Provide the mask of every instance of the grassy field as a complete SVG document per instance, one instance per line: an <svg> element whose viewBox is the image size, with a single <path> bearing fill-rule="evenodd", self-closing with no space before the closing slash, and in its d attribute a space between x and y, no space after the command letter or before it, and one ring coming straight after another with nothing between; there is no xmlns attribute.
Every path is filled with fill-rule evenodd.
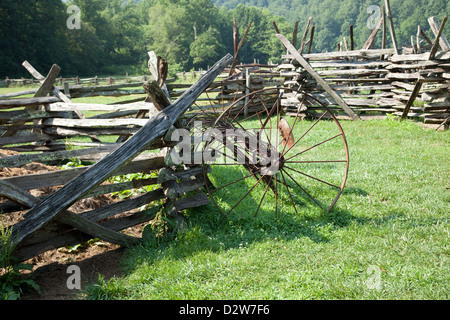
<svg viewBox="0 0 450 320"><path fill-rule="evenodd" d="M450 299L449 236L450 189L450 133L425 130L410 121L400 122L389 119L383 121L341 122L347 137L350 153L350 169L345 191L333 211L325 213L303 199L296 212L288 202L279 206L279 216L275 215L272 195L268 194L257 217L253 217L257 203L263 191L256 189L254 195L226 217L220 215L214 204L186 212L188 227L185 232L165 237L159 244L153 241L128 249L121 263L125 276L106 281L100 277L98 283L85 290L89 299ZM328 138L335 129L331 122L323 121L315 130L311 140ZM323 174L323 178L340 180L332 168L313 168L315 174ZM323 149L326 155L343 152L338 144L330 143ZM77 98L75 102L110 103L118 99L101 97L85 101ZM229 177L240 173L218 168L214 178ZM309 190L317 196L327 198L327 192L309 184ZM293 133L298 137L312 122L304 121ZM240 195L249 186L244 184L230 189L232 194Z"/></svg>
<svg viewBox="0 0 450 320"><path fill-rule="evenodd" d="M125 276L105 281L100 277L97 284L86 289L88 299L343 299L450 299L449 261L450 163L450 133L423 129L414 123L386 120L382 121L342 122L350 148L350 170L346 188L336 207L328 214L309 204L299 206L297 214L288 203L280 208L279 217L275 217L273 201L265 201L257 217L253 218L254 206L245 206L226 217L220 215L213 204L187 212L187 230L157 243L151 242L129 249L121 262ZM326 134L330 130L331 122L324 122L317 134ZM241 194L241 189L236 187L233 191Z"/></svg>

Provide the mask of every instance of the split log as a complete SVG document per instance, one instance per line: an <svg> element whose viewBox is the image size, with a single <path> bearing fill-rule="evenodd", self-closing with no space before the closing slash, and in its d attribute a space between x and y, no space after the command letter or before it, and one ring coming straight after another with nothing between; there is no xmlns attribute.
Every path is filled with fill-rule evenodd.
<svg viewBox="0 0 450 320"><path fill-rule="evenodd" d="M27 106L34 106L43 104L47 104L55 102L61 102L60 98L50 96L48 97L28 98L14 99L4 100L0 100L0 109L7 109L20 107Z"/></svg>
<svg viewBox="0 0 450 320"><path fill-rule="evenodd" d="M91 166L81 167L58 171L43 173L28 175L17 176L3 179L2 180L13 184L23 189L27 190L38 189L47 187L58 186L66 184L78 176L82 175L91 170L95 165ZM109 172L105 179L114 176L123 175L131 173L142 172L146 173L163 168L165 166L164 161L164 156L152 154L149 154L139 160L132 161L127 165L123 166L113 171ZM82 195L88 194L89 190Z"/></svg>
<svg viewBox="0 0 450 320"><path fill-rule="evenodd" d="M439 23L436 16L433 16L428 19L429 26L430 24L431 29L435 36L438 40L440 46L443 51L450 51L450 44L444 35L440 32L439 31L445 24L445 22L442 22L442 24L439 24Z"/></svg>
<svg viewBox="0 0 450 320"><path fill-rule="evenodd" d="M141 127L145 126L148 121L147 119L137 119L133 118L125 119L63 119L54 118L43 120L43 124L46 126L67 127L72 128L81 128L104 127L112 127L132 125L136 125Z"/></svg>
<svg viewBox="0 0 450 320"><path fill-rule="evenodd" d="M447 16L445 16L443 20L441 25L436 34L436 38L434 42L430 51L430 55L429 59L432 60L435 56L437 52L439 43L444 50L444 51L448 51L450 50L450 46L446 39L443 36L443 31L447 20Z"/></svg>
<svg viewBox="0 0 450 320"><path fill-rule="evenodd" d="M59 190L28 211L29 217L21 222L15 225L12 231L13 246L19 244L29 235L39 229L51 220L56 217L64 211L80 198L102 182L112 173L118 168L129 162L143 150L147 148L155 139L164 135L169 129L186 111L209 85L223 70L232 61L232 55L227 55L217 63L186 93L162 112L149 120L147 124L126 142L113 152L104 158Z"/></svg>
<svg viewBox="0 0 450 320"><path fill-rule="evenodd" d="M278 38L282 43L302 66L307 71L311 74L316 81L320 84L325 91L333 97L333 98L345 111L353 120L358 120L358 117L348 105L342 99L317 73L309 64L297 51L287 39L281 34L277 34Z"/></svg>
<svg viewBox="0 0 450 320"><path fill-rule="evenodd" d="M72 103L56 103L48 104L45 109L52 112L59 111L72 111L76 110L83 111L119 111L132 110L136 111L143 110L147 110L153 106L153 104L144 102L136 102L138 103L118 104L109 105L99 104Z"/></svg>
<svg viewBox="0 0 450 320"><path fill-rule="evenodd" d="M403 120L406 118L409 111L417 97L422 87L423 82L421 81L417 81L415 85L414 89L407 103L406 104L405 108L401 117L401 120Z"/></svg>
<svg viewBox="0 0 450 320"><path fill-rule="evenodd" d="M82 216L69 211L66 211L56 219L61 222L75 228L80 231L88 234L99 239L124 246L136 244L139 240L137 238L118 233L105 227L88 220ZM34 197L25 191L13 185L9 185L4 183L0 183L0 195L3 195L13 200L32 208L42 202L42 201ZM3 190L4 186L8 187L7 190Z"/></svg>
<svg viewBox="0 0 450 320"><path fill-rule="evenodd" d="M302 55L305 60L312 61L329 60L336 59L353 58L370 59L375 58L379 59L380 55L391 55L395 54L395 49L376 49L374 50L360 50L337 52L320 53L316 53L306 54ZM293 59L292 53L287 55L283 55L283 59Z"/></svg>

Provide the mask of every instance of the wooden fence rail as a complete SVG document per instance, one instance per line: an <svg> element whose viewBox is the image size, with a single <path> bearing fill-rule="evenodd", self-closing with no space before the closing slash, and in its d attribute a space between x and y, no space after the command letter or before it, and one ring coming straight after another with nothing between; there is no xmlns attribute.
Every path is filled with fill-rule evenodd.
<svg viewBox="0 0 450 320"><path fill-rule="evenodd" d="M173 212L208 203L203 193L187 194L200 189L205 183L202 168L194 166L177 170L170 165L170 149L175 143L170 140L170 132L181 124L180 120L201 108L205 112L235 101L253 91L272 88L286 88L281 102L287 115L317 117L314 107L304 110L299 98L302 89L330 107L340 119L369 119L383 117L387 114L413 118L422 117L425 123L437 126L448 125L450 116L450 51L436 51L438 47L445 47L445 41L441 41L442 24L427 53L397 54L395 49L370 49L298 55L291 47L280 65L263 64L235 65L230 54L223 58L193 85L167 82L156 82L151 85L142 79L137 82L105 85L88 85L57 81L58 66L54 66L45 78L28 64L23 65L42 83L40 88L12 94L0 95L0 197L0 215L23 215L24 219L13 227L13 244L18 245L14 253L19 259L24 260L49 249L73 244L94 236L123 245L135 243L138 239L120 232L128 227L151 220L161 208ZM125 200L111 199L94 208L87 208L75 213L77 205L116 192L144 188L144 192ZM58 163L73 158L86 161L84 166L65 170L54 169L15 175L14 170ZM107 105L78 103L77 98L100 96L118 96L133 95L130 100ZM117 181L111 178L129 174L147 174L143 177ZM162 62L150 55L152 63L151 72L161 72L156 63ZM165 79L165 75L153 74L149 79ZM114 136L113 142L104 142L105 136ZM248 112L258 111L257 102ZM81 136L88 138L82 141L72 138ZM274 99L270 91L266 99ZM289 48L287 40L282 44ZM23 95L34 95L30 99Z"/></svg>
<svg viewBox="0 0 450 320"><path fill-rule="evenodd" d="M152 79L152 77L148 75L136 76L130 76L129 77L127 73L124 77L100 77L96 76L87 78L80 78L79 76L71 77L60 77L56 79L56 84L61 86L66 82L72 85L86 85L90 84L96 86L102 83L106 85L123 84L130 84L138 82L141 83L148 81ZM6 87L23 86L39 84L39 80L35 79L23 78L17 79L6 77L5 76L5 80L0 80L0 87ZM199 78L207 72L203 70L192 70L194 71L187 72L177 73L177 77L184 80L190 79L195 80ZM167 79L168 82L175 80L173 79Z"/></svg>
<svg viewBox="0 0 450 320"><path fill-rule="evenodd" d="M173 215L184 209L203 205L209 202L204 194L197 191L204 185L203 167L172 168L167 165L169 151L168 147L174 146L169 134L173 125L197 99L232 60L230 54L221 60L195 84L161 113L150 103L145 100L135 103L103 105L73 103L56 97L42 97L0 100L0 133L15 130L15 135L0 138L0 188L0 215L20 215L24 218L13 226L12 244L15 248L14 256L22 261L49 249L74 244L93 237L122 245L135 244L139 239L118 231L152 220L162 208ZM76 135L118 135L130 137L124 142L104 143L100 141L71 144L83 149L67 149L66 138ZM74 212L77 208L113 192L144 188L148 190L129 199L119 201L109 198L97 207ZM43 163L49 164L72 158L77 158L94 164L66 170L42 168ZM131 174L149 174L141 179L137 177L118 182L109 178ZM41 168L42 172L16 175L14 169ZM76 117L86 111L100 112L97 116L90 118ZM74 87L74 93L92 92L91 88ZM136 116L143 111L149 115L146 119ZM30 106L37 107L31 110L25 109ZM38 191L38 196L30 193ZM39 192L46 192L40 197Z"/></svg>

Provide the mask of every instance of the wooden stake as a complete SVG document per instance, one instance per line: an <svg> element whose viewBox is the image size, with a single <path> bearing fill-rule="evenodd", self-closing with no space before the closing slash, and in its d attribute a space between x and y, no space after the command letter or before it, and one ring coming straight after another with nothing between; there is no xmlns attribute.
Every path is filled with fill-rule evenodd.
<svg viewBox="0 0 450 320"><path fill-rule="evenodd" d="M372 32L365 44L364 43L363 49L370 49L370 48L372 45L376 36L384 21L384 17L382 17L379 22L375 28Z"/></svg>
<svg viewBox="0 0 450 320"><path fill-rule="evenodd" d="M311 53L313 40L314 38L315 26L312 26L311 31L311 33L309 43L308 54L310 54Z"/></svg>
<svg viewBox="0 0 450 320"><path fill-rule="evenodd" d="M299 21L296 21L294 27L293 32L292 43L294 47L297 47L297 39L298 31Z"/></svg>
<svg viewBox="0 0 450 320"><path fill-rule="evenodd" d="M353 29L353 25L351 25L350 28L350 48L352 52L354 49L354 38Z"/></svg>
<svg viewBox="0 0 450 320"><path fill-rule="evenodd" d="M235 53L234 60L230 69L229 75L230 77L233 73L236 66L238 62L239 53L248 34L250 30L252 23L253 22L250 22L244 35L238 45Z"/></svg>
<svg viewBox="0 0 450 320"><path fill-rule="evenodd" d="M392 40L394 49L397 55L399 54L399 51L396 38L395 32L392 15L391 12L389 0L385 0L386 13L388 18L390 27L391 35Z"/></svg>
<svg viewBox="0 0 450 320"><path fill-rule="evenodd" d="M164 135L169 129L186 111L232 60L232 56L228 54L214 65L205 75L174 103L156 116L150 119L145 126L126 142L114 151L103 158L94 165L60 189L46 198L40 203L28 211L28 218L15 225L12 231L12 246L20 244L27 236L36 231L63 212L75 202L106 179L110 174L123 165L129 162L145 149L155 140Z"/></svg>
<svg viewBox="0 0 450 320"><path fill-rule="evenodd" d="M419 93L422 86L423 81L417 80L412 93L406 105L400 120L404 120L407 116L411 107L416 99L416 98Z"/></svg>
<svg viewBox="0 0 450 320"><path fill-rule="evenodd" d="M53 86L54 83L61 69L57 64L53 65L49 73L45 79L40 75L40 79L44 79L42 81L42 85L34 95L34 98L43 97L47 96L50 91L52 90ZM13 129L9 130L2 135L2 137L9 137L14 136L17 132L17 130ZM28 111L31 110L37 110L38 106L36 105L34 106L29 106L24 109ZM23 125L27 122L21 121L23 122L17 122L16 125Z"/></svg>
<svg viewBox="0 0 450 320"><path fill-rule="evenodd" d="M440 30L445 23L447 19L447 16L445 16L443 21L440 27L439 28L439 23L436 16L433 16L428 19L429 24L434 34L439 40L439 44L442 50L445 51L450 51L450 44L447 40L446 38Z"/></svg>
<svg viewBox="0 0 450 320"><path fill-rule="evenodd" d="M306 44L305 45L306 38L310 28L312 20L312 17L309 17L304 33L302 39L300 47L301 48L297 51L300 53L302 53Z"/></svg>
<svg viewBox="0 0 450 320"><path fill-rule="evenodd" d="M293 57L299 62L306 71L310 73L313 77L322 87L326 92L332 96L334 100L338 103L351 118L353 120L359 120L359 117L354 112L347 104L320 76L311 66L292 45L282 34L276 34L278 38L282 43L290 52Z"/></svg>
<svg viewBox="0 0 450 320"><path fill-rule="evenodd" d="M433 44L431 49L430 54L429 60L433 60L434 59L438 49L439 45L441 45L442 47L441 40L442 40L441 36L443 32L445 24L447 20L447 16L445 16L443 20L439 30L436 35L436 38Z"/></svg>
<svg viewBox="0 0 450 320"><path fill-rule="evenodd" d="M385 49L386 47L386 36L387 32L386 27L386 15L385 8L386 7L382 6L382 10L383 28L382 46L382 49Z"/></svg>

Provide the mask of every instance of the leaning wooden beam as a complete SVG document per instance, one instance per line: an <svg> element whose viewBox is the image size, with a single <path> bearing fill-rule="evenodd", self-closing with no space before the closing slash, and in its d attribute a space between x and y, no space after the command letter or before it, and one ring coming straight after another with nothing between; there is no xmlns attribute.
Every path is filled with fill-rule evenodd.
<svg viewBox="0 0 450 320"><path fill-rule="evenodd" d="M24 61L22 64L23 67L38 80L42 82L46 80L44 78L28 61ZM67 96L58 89L52 85L51 89L50 89L53 94L62 101L68 103L72 102L71 101ZM84 119L85 117L83 113L77 110L75 110L75 112L80 119ZM91 140L94 142L102 142L98 138L94 136L90 136Z"/></svg>
<svg viewBox="0 0 450 320"><path fill-rule="evenodd" d="M27 61L24 61L23 64L22 64L25 69L38 80L40 81L44 81L44 77ZM57 97L62 101L66 102L70 102L70 99L66 96L58 89L52 86L51 90L53 94Z"/></svg>
<svg viewBox="0 0 450 320"><path fill-rule="evenodd" d="M74 230L63 233L54 232L49 234L52 237L47 237L47 240L31 243L27 243L28 239L25 240L23 244L14 252L14 257L19 261L24 261L50 249L64 247L82 243L92 238L92 236L90 236L77 230ZM155 211L151 209L121 218L119 218L100 223L100 225L105 227L111 230L118 231L152 220L155 216ZM40 232L39 230L36 234L37 236Z"/></svg>
<svg viewBox="0 0 450 320"><path fill-rule="evenodd" d="M436 38L432 46L430 53L429 59L432 60L435 58L439 45L443 46L442 45L441 43L442 37L441 38L444 28L445 24L447 20L447 16L445 16L439 29L439 30L436 35ZM449 48L448 50L450 50Z"/></svg>
<svg viewBox="0 0 450 320"><path fill-rule="evenodd" d="M238 45L234 56L234 60L231 67L229 72L229 76L231 76L232 75L237 64L238 64L239 54L240 51L250 30L252 23L253 22L250 22L244 35Z"/></svg>
<svg viewBox="0 0 450 320"><path fill-rule="evenodd" d="M365 44L364 44L362 49L368 49L371 47L374 40L379 30L384 22L384 15L380 20L376 27L375 28L372 32Z"/></svg>
<svg viewBox="0 0 450 320"><path fill-rule="evenodd" d="M306 45L306 43L305 43L307 35L311 26L312 21L312 17L309 17L304 33L301 42L300 47L298 51L301 54L303 51Z"/></svg>
<svg viewBox="0 0 450 320"><path fill-rule="evenodd" d="M404 120L407 116L409 112L409 111L417 97L419 93L423 83L421 80L418 80L415 85L412 93L403 111L401 118L401 120Z"/></svg>
<svg viewBox="0 0 450 320"><path fill-rule="evenodd" d="M155 107L158 111L162 111L165 108L170 105L170 100L159 85L157 81L150 81L146 83L143 86L149 98Z"/></svg>
<svg viewBox="0 0 450 320"><path fill-rule="evenodd" d="M69 211L66 211L58 217L58 221L71 226L82 232L105 241L123 246L131 246L137 244L140 240L138 238L124 234L119 233L103 226L99 224L92 222L76 214Z"/></svg>
<svg viewBox="0 0 450 320"><path fill-rule="evenodd" d="M9 182L0 180L0 196L7 198L17 203L28 207L32 207L40 202L40 200L34 197L29 193L25 190Z"/></svg>
<svg viewBox="0 0 450 320"><path fill-rule="evenodd" d="M325 91L333 97L333 98L344 110L353 120L359 120L358 116L347 104L321 77L311 66L292 45L282 34L276 34L278 38L282 43L290 52L293 56L302 66L305 70L313 76L313 77Z"/></svg>
<svg viewBox="0 0 450 320"><path fill-rule="evenodd" d="M58 221L71 226L82 232L86 233L94 237L113 243L125 246L136 244L140 239L113 231L105 227L88 220L80 215L78 215L69 211L67 211L58 217ZM32 207L41 203L40 199L34 197L24 190L17 187L11 184L5 183L0 181L0 195L4 196L12 200L28 207Z"/></svg>
<svg viewBox="0 0 450 320"><path fill-rule="evenodd" d="M12 245L20 244L26 237L40 228L66 210L75 202L84 195L104 181L109 175L120 167L129 162L150 145L158 138L163 136L170 128L189 108L209 85L224 69L231 62L233 57L229 54L215 64L204 76L176 101L163 111L148 121L147 124L125 143L67 184L62 188L28 211L28 218L15 225L12 231Z"/></svg>
<svg viewBox="0 0 450 320"><path fill-rule="evenodd" d="M449 51L450 49L450 44L449 42L444 35L440 31L445 23L446 19L447 21L447 16L444 17L444 21L443 21L440 27L439 28L439 23L436 16L435 16L428 18L428 22L434 34L439 40L439 44L442 50L445 51Z"/></svg>

